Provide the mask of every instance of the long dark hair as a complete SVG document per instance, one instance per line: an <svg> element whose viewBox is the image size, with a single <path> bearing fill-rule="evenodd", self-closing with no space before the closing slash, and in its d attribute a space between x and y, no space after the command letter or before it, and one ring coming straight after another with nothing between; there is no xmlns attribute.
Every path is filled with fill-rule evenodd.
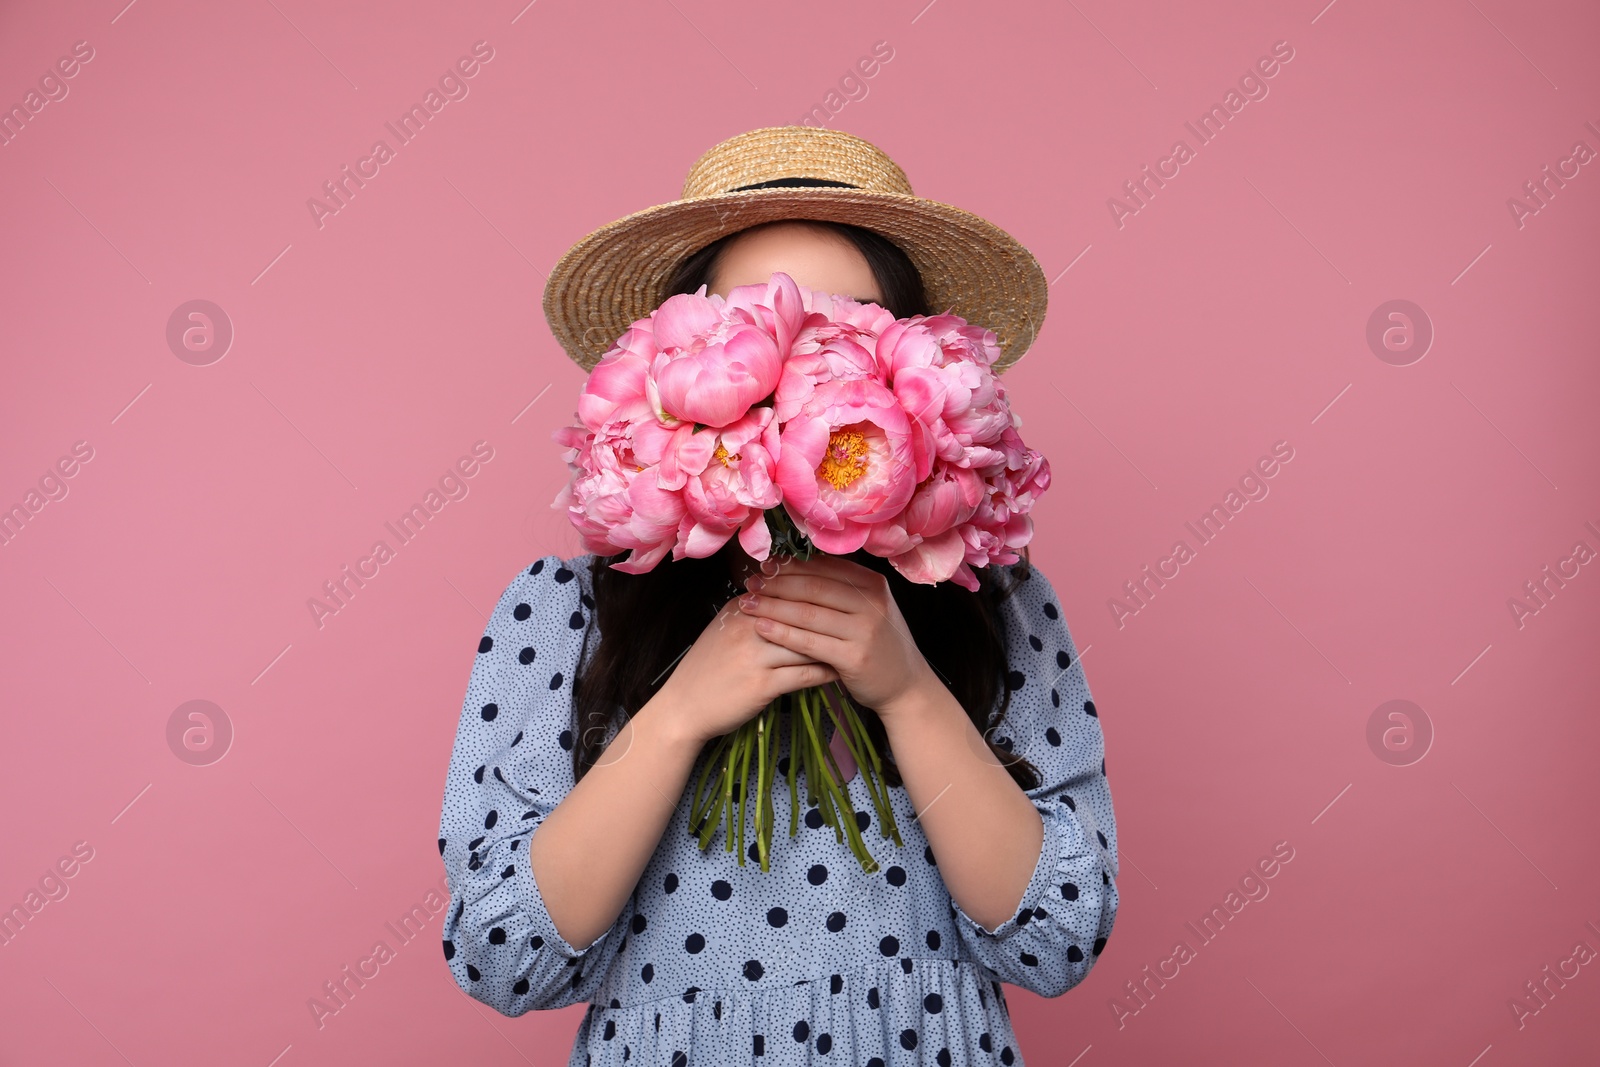
<svg viewBox="0 0 1600 1067"><path fill-rule="evenodd" d="M669 668L705 629L728 598L729 553L744 551L732 538L716 554L702 558L665 559L646 573L636 575L611 569L627 555L594 556L590 567L594 601L574 689L575 726L574 776L577 781L606 747L619 711L628 718L647 702L670 672ZM975 593L949 580L932 586L907 580L886 560L862 549L845 557L884 575L921 653L968 714L991 751L1023 789L1035 788L1041 779L1031 762L992 740L1009 706L1012 676L1006 657L1007 635L1001 604L1030 573L1026 546L1017 565L976 568L980 588ZM919 272L904 251L880 234L849 224L805 219L849 238L867 259L884 297L883 306L898 317L929 313ZM662 296L693 292L714 277L720 252L736 234L730 234L693 253L679 266ZM882 722L874 710L858 703L862 721L884 764L884 780L893 787L902 785ZM597 628L601 636L592 656L588 656L590 633Z"/></svg>

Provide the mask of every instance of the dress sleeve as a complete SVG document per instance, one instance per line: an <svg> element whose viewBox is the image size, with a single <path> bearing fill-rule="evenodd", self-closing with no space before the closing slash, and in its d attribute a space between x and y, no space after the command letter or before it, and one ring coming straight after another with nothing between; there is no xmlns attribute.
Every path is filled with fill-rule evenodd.
<svg viewBox="0 0 1600 1067"><path fill-rule="evenodd" d="M585 947L572 946L558 933L531 870L528 843L540 824L572 788L572 686L592 601L579 565L569 568L559 556L547 555L519 573L501 595L478 646L450 760L441 817L439 845L452 895L442 933L444 956L460 988L507 1017L588 1001L617 955L635 910L630 896L614 924Z"/></svg>
<svg viewBox="0 0 1600 1067"><path fill-rule="evenodd" d="M1039 785L1025 791L1041 815L1044 831L1040 855L1015 915L991 930L981 926L952 898L955 925L965 954L1000 980L1048 997L1060 996L1083 980L1107 943L1118 907L1116 834L1111 796L1106 779L1102 731L1076 649L1051 584L1036 566L1002 604L1007 632L1010 702L1004 719L990 732L995 744L1027 758L1040 773Z"/></svg>

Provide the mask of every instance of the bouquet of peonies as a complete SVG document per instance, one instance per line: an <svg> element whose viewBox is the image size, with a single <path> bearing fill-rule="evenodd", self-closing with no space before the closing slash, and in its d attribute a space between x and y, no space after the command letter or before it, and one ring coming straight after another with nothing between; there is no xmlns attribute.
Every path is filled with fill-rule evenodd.
<svg viewBox="0 0 1600 1067"><path fill-rule="evenodd" d="M870 551L915 583L955 582L976 591L975 567L1014 563L1033 533L1029 510L1051 480L1046 458L1024 445L993 364L1000 354L995 333L950 314L897 319L883 307L801 287L781 271L765 282L737 287L727 295L677 294L631 325L594 367L578 400L577 422L553 433L573 474L551 505L566 509L587 550L601 556L631 552L616 570L645 573L667 556L702 558L715 554L735 535L751 559ZM797 833L796 769L803 764L809 798L870 874L879 868L864 844L832 750L820 740L825 714L861 770L885 837L901 843L875 748L840 685L789 693L791 837ZM742 866L750 758L755 755L757 796L754 830L763 871L768 869L780 697L745 725L719 739L695 787L691 820L705 848L726 807L729 852L737 835ZM711 795L701 799L708 772L722 759Z"/></svg>

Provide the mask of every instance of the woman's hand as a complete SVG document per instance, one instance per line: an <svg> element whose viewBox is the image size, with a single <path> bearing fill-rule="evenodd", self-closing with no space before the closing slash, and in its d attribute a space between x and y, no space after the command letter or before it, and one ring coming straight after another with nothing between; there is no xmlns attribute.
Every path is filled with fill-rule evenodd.
<svg viewBox="0 0 1600 1067"><path fill-rule="evenodd" d="M700 744L737 729L765 708L774 698L789 692L838 681L841 676L830 665L766 639L756 631L757 620L741 612L736 598L727 602L672 668L657 694L665 699L674 729Z"/></svg>
<svg viewBox="0 0 1600 1067"><path fill-rule="evenodd" d="M738 599L739 611L755 618L754 632L767 640L808 658L831 665L854 700L881 712L918 687L930 684L943 688L913 639L883 574L839 556L816 556L809 560L782 557L775 576L753 576L745 583L753 591ZM769 561L762 570L774 569Z"/></svg>

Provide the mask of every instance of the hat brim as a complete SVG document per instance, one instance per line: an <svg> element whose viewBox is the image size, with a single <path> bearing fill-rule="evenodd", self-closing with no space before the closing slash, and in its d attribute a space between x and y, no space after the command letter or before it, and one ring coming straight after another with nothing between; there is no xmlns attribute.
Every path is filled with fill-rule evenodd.
<svg viewBox="0 0 1600 1067"><path fill-rule="evenodd" d="M922 275L928 306L936 314L948 311L995 332L1001 352L994 369L999 373L1022 357L1035 340L1048 306L1048 284L1035 257L1019 242L986 219L951 205L908 194L825 187L793 188L775 187L674 201L638 211L599 228L568 249L550 273L543 295L543 311L558 342L587 373L632 323L651 314L669 294L662 292L672 273L687 256L722 236L765 222L786 219L811 219L855 224L879 233L902 248Z"/></svg>

